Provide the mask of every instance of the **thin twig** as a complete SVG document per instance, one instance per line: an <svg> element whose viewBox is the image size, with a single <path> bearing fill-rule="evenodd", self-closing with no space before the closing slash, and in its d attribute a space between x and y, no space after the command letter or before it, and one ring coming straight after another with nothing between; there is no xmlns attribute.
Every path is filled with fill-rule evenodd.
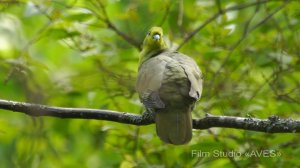
<svg viewBox="0 0 300 168"><path fill-rule="evenodd" d="M99 6L104 16L104 18L103 18L98 15L96 15L100 20L104 21L104 22L107 26L109 28L112 30L118 35L126 41L138 49L141 50L141 44L137 41L126 34L118 29L110 20L110 19L107 13L104 5L101 1L97 0L97 4L93 3L92 4L96 6Z"/></svg>
<svg viewBox="0 0 300 168"><path fill-rule="evenodd" d="M178 50L185 44L195 35L202 29L211 22L217 18L221 15L220 13L216 13L216 14L212 16L212 17L207 20L201 25L193 31L186 36L181 44L179 44L179 46L175 49Z"/></svg>
<svg viewBox="0 0 300 168"><path fill-rule="evenodd" d="M215 0L215 2L217 5L219 13L223 13L221 2L220 0Z"/></svg>
<svg viewBox="0 0 300 168"><path fill-rule="evenodd" d="M165 13L162 19L159 23L158 25L160 26L164 26L163 25L167 19L170 12L171 6L171 5L175 3L168 3L166 8Z"/></svg>
<svg viewBox="0 0 300 168"><path fill-rule="evenodd" d="M178 3L179 7L178 15L177 24L179 27L182 27L183 18L184 10L184 5L183 0L179 0L179 5Z"/></svg>
<svg viewBox="0 0 300 168"><path fill-rule="evenodd" d="M255 12L254 13L246 23L245 26L243 34L240 39L229 48L229 51L221 65L216 72L211 80L210 85L212 85L217 77L218 77L221 71L224 67L230 58L233 52L241 43L247 36L249 33L253 31L268 20L269 19L275 14L285 7L289 1L286 1L285 3L277 8L271 13L268 15L258 23L251 27L250 28L250 24L252 20L257 12L259 8L260 7L257 7ZM210 93L211 91L207 92ZM211 88L212 90L212 87Z"/></svg>
<svg viewBox="0 0 300 168"><path fill-rule="evenodd" d="M211 22L213 21L220 16L228 12L232 11L239 10L253 6L260 4L266 3L271 1L266 0L262 0L260 1L253 2L249 3L246 3L241 5L237 5L232 7L229 7L225 9L220 11L220 9L218 12L208 19L194 30L195 31L190 32L183 40L176 49L177 50L178 50L184 45L193 37L201 30L207 25Z"/></svg>

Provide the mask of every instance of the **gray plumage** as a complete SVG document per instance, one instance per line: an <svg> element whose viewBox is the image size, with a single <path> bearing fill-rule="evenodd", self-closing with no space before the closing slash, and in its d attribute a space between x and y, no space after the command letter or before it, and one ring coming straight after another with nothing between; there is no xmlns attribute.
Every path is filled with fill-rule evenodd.
<svg viewBox="0 0 300 168"><path fill-rule="evenodd" d="M191 113L194 107L195 102L201 97L202 89L202 73L193 59L185 55L175 51L163 50L162 52L152 56L140 65L136 86L137 91L139 94L141 101L148 110L155 112L156 131L161 140L167 143L179 145L180 144L184 144L190 141L192 137L192 117Z"/></svg>

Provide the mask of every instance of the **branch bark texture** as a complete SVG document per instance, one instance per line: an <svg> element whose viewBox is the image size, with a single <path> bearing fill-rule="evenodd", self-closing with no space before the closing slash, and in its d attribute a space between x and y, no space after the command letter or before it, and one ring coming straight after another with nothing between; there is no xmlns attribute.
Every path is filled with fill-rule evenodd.
<svg viewBox="0 0 300 168"><path fill-rule="evenodd" d="M124 112L120 112L109 110L94 109L82 108L70 108L47 106L43 105L20 102L4 100L0 100L0 109L23 113L27 115L37 117L44 116L48 116L61 118L66 119L66 118L73 119L91 119L111 121L128 124L137 125L139 126L153 124L154 122L154 115L149 112L146 112L142 115L135 114ZM204 118L200 119L193 119L193 129L207 129L215 127L226 128L231 128L247 130L270 133L300 133L300 120L285 119L281 119L276 116L272 116L267 119L248 118L228 116L213 116L207 114Z"/></svg>

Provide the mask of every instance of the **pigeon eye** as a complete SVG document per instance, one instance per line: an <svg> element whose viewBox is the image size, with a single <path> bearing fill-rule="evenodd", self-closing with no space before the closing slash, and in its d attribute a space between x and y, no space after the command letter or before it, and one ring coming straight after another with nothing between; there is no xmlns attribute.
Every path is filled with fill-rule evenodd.
<svg viewBox="0 0 300 168"><path fill-rule="evenodd" d="M151 33L150 30L147 34L148 35L152 34Z"/></svg>

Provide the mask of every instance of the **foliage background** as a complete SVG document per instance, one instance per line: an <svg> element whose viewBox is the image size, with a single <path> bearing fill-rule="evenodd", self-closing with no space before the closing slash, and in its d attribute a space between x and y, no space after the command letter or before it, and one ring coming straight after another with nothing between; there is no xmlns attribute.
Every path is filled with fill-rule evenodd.
<svg viewBox="0 0 300 168"><path fill-rule="evenodd" d="M174 1L168 0L134 1L122 0L93 0L89 1L77 0L52 1L47 0L0 1L0 98L55 106L96 108L139 113L143 110L134 88L140 44L150 26L159 25L163 27L170 46L175 48L181 45L180 51L194 58L203 71L205 79L203 96L193 114L194 118L202 117L206 114L264 118L275 115L285 118L299 119L300 111L300 9L299 1L288 2L277 0L272 1L254 0L227 1L196 0ZM140 127L104 121L89 120L61 119L48 117L36 118L0 110L0 159L1 167L177 167L190 167L300 167L300 147L299 134L271 134L240 130L215 128L207 130L194 130L193 140L187 145L177 146L163 144L155 134L155 125ZM254 155L250 157L244 156L246 152L264 152L276 151L276 157ZM207 152L212 155L203 157L192 156L192 150ZM254 4L223 13L225 8ZM230 151L242 153L243 156L227 156ZM212 156L214 151L224 152L225 156ZM183 42L191 33L195 33L194 37ZM219 11L218 17L212 18ZM211 18L210 22L200 27Z"/></svg>

